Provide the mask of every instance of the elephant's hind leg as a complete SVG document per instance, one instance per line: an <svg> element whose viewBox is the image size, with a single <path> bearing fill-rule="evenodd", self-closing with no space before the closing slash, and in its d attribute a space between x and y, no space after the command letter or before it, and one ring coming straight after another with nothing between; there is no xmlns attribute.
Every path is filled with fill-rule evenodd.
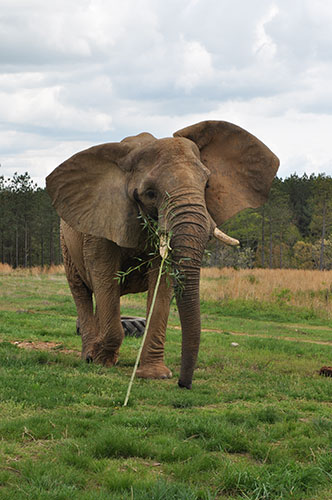
<svg viewBox="0 0 332 500"><path fill-rule="evenodd" d="M64 239L63 235L61 235L61 243L65 270L69 286L76 306L78 317L79 330L82 340L82 359L89 361L92 359L92 348L97 336L97 330L96 319L93 313L93 309L92 292L86 285L81 278L73 262Z"/></svg>
<svg viewBox="0 0 332 500"><path fill-rule="evenodd" d="M121 346L124 336L123 328L121 323L120 310L120 296L117 283L114 282L109 288L100 290L98 288L94 290L97 307L97 314L99 329L99 334L98 339L94 342L93 351L93 361L104 365L105 366L111 366L116 364L118 360L120 346Z"/></svg>
<svg viewBox="0 0 332 500"><path fill-rule="evenodd" d="M91 237L87 237L85 241L84 255L86 267L88 268L96 304L96 320L98 324L98 336L95 340L92 351L92 357L94 362L100 363L106 366L111 366L117 363L120 347L124 336L124 332L121 324L120 309L120 286L116 279L116 273L121 267L121 253L119 247L109 240Z"/></svg>

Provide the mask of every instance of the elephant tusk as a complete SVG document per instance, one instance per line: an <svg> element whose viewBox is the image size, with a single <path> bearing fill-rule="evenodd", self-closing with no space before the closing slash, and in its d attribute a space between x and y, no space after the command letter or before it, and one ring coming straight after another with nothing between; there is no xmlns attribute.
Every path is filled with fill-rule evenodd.
<svg viewBox="0 0 332 500"><path fill-rule="evenodd" d="M171 250L171 248L169 244L169 240L167 236L168 235L162 234L160 237L160 254L162 258L166 258L169 250Z"/></svg>
<svg viewBox="0 0 332 500"><path fill-rule="evenodd" d="M236 239L232 238L224 233L216 227L214 230L214 236L219 240L223 242L224 244L233 246L237 246L241 243Z"/></svg>

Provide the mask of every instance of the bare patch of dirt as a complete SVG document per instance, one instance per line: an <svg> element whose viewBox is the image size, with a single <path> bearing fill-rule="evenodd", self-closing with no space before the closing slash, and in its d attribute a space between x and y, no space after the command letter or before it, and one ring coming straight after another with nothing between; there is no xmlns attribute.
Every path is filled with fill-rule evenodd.
<svg viewBox="0 0 332 500"><path fill-rule="evenodd" d="M203 332L218 333L223 334L227 333L228 335L235 336L251 337L255 338L270 339L283 340L288 341L305 343L323 345L332 345L332 341L327 341L313 340L300 338L288 337L276 336L260 334L252 334L244 332L234 332L217 329L210 329L202 328L201 331ZM181 330L181 327L170 325L168 325L172 328L176 330Z"/></svg>
<svg viewBox="0 0 332 500"><path fill-rule="evenodd" d="M321 345L328 345L332 346L332 341L324 341L314 340L304 339L300 339L289 337L276 337L276 338L281 340L283 339L289 341L296 341L304 343L316 344Z"/></svg>
<svg viewBox="0 0 332 500"><path fill-rule="evenodd" d="M327 331L332 330L332 328L326 325L325 326L311 325L296 324L290 323L292 324L285 323L284 325L288 328L294 329L297 330L303 330L305 331L306 329L315 330L322 330ZM304 333L308 333L308 334L310 333L306 332Z"/></svg>
<svg viewBox="0 0 332 500"><path fill-rule="evenodd" d="M63 344L59 343L52 342L34 341L11 341L9 342L17 347L28 350L33 350L48 351L59 352L67 354L74 354L79 356L80 352L76 350L64 348Z"/></svg>

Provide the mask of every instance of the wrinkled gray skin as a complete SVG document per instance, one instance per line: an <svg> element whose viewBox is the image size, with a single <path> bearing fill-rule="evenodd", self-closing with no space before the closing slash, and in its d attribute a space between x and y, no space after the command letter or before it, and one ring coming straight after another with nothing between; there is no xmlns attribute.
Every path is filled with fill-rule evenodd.
<svg viewBox="0 0 332 500"><path fill-rule="evenodd" d="M273 153L256 138L241 128L226 122L210 121L199 123L177 132L173 138L157 139L146 133L125 139L119 143L110 143L94 147L75 155L57 168L47 177L47 189L62 220L61 233L64 262L69 285L77 308L82 338L82 358L109 366L115 364L124 335L120 319L120 295L148 290L147 309L149 309L161 258L155 258L152 269L130 274L121 286L115 278L117 272L138 264L135 257L145 258L150 249L145 247L147 236L138 217L140 211L154 218L164 233L170 233L173 257L184 277L184 290L177 302L182 330L182 354L179 387L191 388L193 373L198 354L201 327L199 293L200 267L204 249L215 228L240 210L249 207L257 207L265 202L279 162ZM164 341L172 290L163 276L137 375L146 378L170 378L171 373L164 363ZM94 293L96 305L94 312L92 298Z"/></svg>

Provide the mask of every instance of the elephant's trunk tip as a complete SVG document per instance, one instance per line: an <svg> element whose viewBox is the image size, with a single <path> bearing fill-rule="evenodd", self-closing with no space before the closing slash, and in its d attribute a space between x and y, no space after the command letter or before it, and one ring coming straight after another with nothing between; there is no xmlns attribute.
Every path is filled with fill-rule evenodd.
<svg viewBox="0 0 332 500"><path fill-rule="evenodd" d="M159 246L160 256L163 258L161 259L166 259L169 251L171 250L170 243L170 239L168 235L162 234L160 237L160 248Z"/></svg>
<svg viewBox="0 0 332 500"><path fill-rule="evenodd" d="M181 388L185 388L189 390L193 389L192 388L192 383L184 384L180 379L178 382L178 386Z"/></svg>

